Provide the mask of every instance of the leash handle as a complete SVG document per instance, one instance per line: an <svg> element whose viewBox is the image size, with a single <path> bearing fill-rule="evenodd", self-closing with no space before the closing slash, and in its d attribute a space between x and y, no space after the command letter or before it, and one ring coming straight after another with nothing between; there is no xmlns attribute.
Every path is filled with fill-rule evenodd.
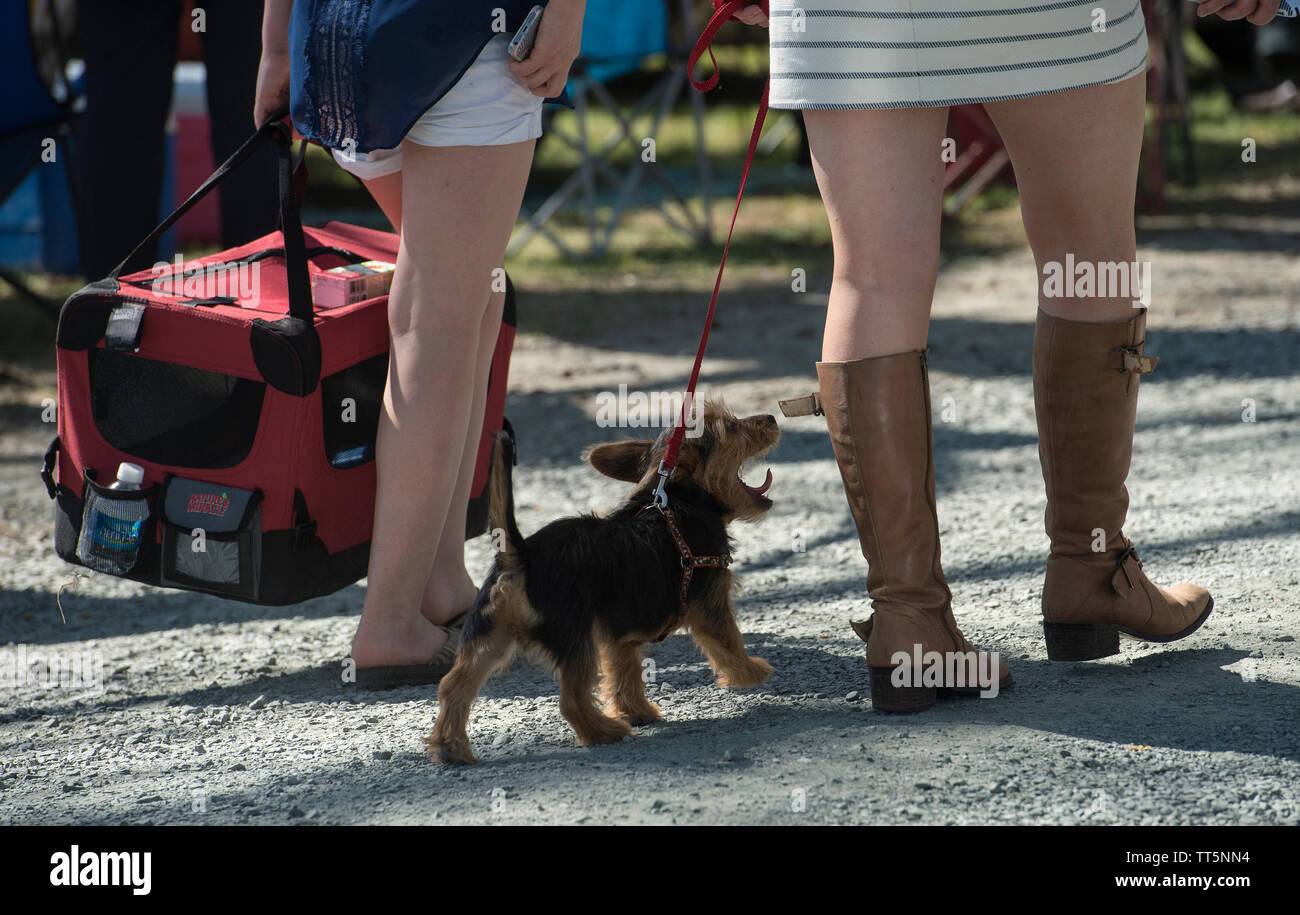
<svg viewBox="0 0 1300 915"><path fill-rule="evenodd" d="M715 0L715 10L688 57L688 77L693 87L699 91L709 91L717 86L720 78L717 62L712 50L712 42L724 24L733 18L734 14L749 3L744 0ZM704 52L707 52L713 67L713 72L705 81L696 80L694 76L695 66Z"/></svg>
<svg viewBox="0 0 1300 915"><path fill-rule="evenodd" d="M693 87L700 91L709 91L717 86L720 78L717 62L711 47L713 40L726 22L734 20L735 14L747 6L758 5L766 16L769 12L767 0L713 0L715 10L688 57L688 77ZM705 80L696 80L693 76L697 62L706 51L713 66L713 73Z"/></svg>

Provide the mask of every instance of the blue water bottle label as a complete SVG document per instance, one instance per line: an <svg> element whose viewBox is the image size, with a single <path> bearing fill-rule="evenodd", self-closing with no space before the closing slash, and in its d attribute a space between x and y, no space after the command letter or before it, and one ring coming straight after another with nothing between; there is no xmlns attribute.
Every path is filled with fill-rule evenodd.
<svg viewBox="0 0 1300 915"><path fill-rule="evenodd" d="M96 546L126 552L132 552L138 549L140 541L141 520L128 521L112 517L97 511L94 521L93 541Z"/></svg>

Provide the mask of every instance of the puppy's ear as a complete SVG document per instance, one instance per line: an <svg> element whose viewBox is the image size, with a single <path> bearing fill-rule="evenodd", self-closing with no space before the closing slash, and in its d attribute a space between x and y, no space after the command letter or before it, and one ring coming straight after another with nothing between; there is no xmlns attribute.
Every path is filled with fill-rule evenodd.
<svg viewBox="0 0 1300 915"><path fill-rule="evenodd" d="M654 442L641 440L602 444L591 447L582 456L599 472L614 479L634 483L640 481L642 462Z"/></svg>

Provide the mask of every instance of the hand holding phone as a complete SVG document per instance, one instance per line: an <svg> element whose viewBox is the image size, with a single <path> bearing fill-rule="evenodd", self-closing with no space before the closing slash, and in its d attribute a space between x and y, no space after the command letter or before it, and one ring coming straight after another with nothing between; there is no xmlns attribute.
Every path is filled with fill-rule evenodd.
<svg viewBox="0 0 1300 915"><path fill-rule="evenodd" d="M530 51L523 52L525 59L520 60L511 55L508 63L513 76L535 95L544 99L557 97L562 93L570 69L581 50L585 0L549 0L536 27L535 39ZM521 40L527 38L526 27L521 27Z"/></svg>
<svg viewBox="0 0 1300 915"><path fill-rule="evenodd" d="M508 55L518 62L526 59L531 51L536 39L538 26L543 12L543 7L535 4L529 12L511 40L508 47Z"/></svg>

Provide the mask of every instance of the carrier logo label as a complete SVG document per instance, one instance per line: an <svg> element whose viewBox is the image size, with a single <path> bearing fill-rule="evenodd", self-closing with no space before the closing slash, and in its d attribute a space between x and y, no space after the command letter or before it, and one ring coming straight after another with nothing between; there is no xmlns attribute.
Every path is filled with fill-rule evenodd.
<svg viewBox="0 0 1300 915"><path fill-rule="evenodd" d="M204 514L222 518L229 509L231 502L226 492L218 494L214 493L193 493L189 495L186 511L192 514Z"/></svg>

